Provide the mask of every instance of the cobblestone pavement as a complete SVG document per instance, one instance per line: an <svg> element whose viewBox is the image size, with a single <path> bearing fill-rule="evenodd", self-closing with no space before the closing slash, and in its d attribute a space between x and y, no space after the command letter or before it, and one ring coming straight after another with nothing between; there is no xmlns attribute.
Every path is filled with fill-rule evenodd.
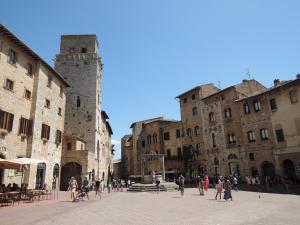
<svg viewBox="0 0 300 225"><path fill-rule="evenodd" d="M106 195L100 200L94 200L94 194L89 201L74 203L69 201L67 193L63 193L59 201L45 201L38 203L12 207L4 207L0 209L0 225L97 225L108 225L112 224L119 225L127 224L142 225L183 225L187 224L200 225L300 225L300 196L290 195L268 194L262 194L250 192L233 192L234 202L214 201L214 190L210 190L204 197L199 195L196 189L186 189L185 198L180 198L178 192L172 192L156 194L154 193L131 193L123 192Z"/></svg>

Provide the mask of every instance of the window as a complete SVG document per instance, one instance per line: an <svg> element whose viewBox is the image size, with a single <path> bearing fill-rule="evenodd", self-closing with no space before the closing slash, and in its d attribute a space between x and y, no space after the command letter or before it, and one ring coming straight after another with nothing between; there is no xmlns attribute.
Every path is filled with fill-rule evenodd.
<svg viewBox="0 0 300 225"><path fill-rule="evenodd" d="M9 131L9 132L12 131L14 115L10 113L0 110L0 129L3 129Z"/></svg>
<svg viewBox="0 0 300 225"><path fill-rule="evenodd" d="M250 161L254 161L255 160L254 153L249 153L249 159Z"/></svg>
<svg viewBox="0 0 300 225"><path fill-rule="evenodd" d="M27 66L27 75L32 76L33 72L33 68L32 64L28 63Z"/></svg>
<svg viewBox="0 0 300 225"><path fill-rule="evenodd" d="M192 110L192 115L195 116L198 114L197 109L195 106Z"/></svg>
<svg viewBox="0 0 300 225"><path fill-rule="evenodd" d="M250 112L250 108L248 103L244 103L243 108L244 108L244 112L245 114L249 114Z"/></svg>
<svg viewBox="0 0 300 225"><path fill-rule="evenodd" d="M171 157L171 152L169 148L167 151L167 159L170 159Z"/></svg>
<svg viewBox="0 0 300 225"><path fill-rule="evenodd" d="M180 130L178 128L176 131L176 138L180 138Z"/></svg>
<svg viewBox="0 0 300 225"><path fill-rule="evenodd" d="M195 134L197 137L200 133L200 131L199 126L196 126L194 130L195 130Z"/></svg>
<svg viewBox="0 0 300 225"><path fill-rule="evenodd" d="M63 95L63 88L64 87L60 86L60 93L59 95L62 99Z"/></svg>
<svg viewBox="0 0 300 225"><path fill-rule="evenodd" d="M62 132L60 130L56 130L55 144L56 143L58 146L61 142L62 138Z"/></svg>
<svg viewBox="0 0 300 225"><path fill-rule="evenodd" d="M256 140L255 132L251 131L249 131L248 134L248 141L251 142L255 142Z"/></svg>
<svg viewBox="0 0 300 225"><path fill-rule="evenodd" d="M157 143L157 134L155 134L157 133L153 134L153 143Z"/></svg>
<svg viewBox="0 0 300 225"><path fill-rule="evenodd" d="M170 133L169 132L165 132L164 135L164 140L170 140Z"/></svg>
<svg viewBox="0 0 300 225"><path fill-rule="evenodd" d="M193 129L189 128L187 130L187 136L190 137L192 136L192 130Z"/></svg>
<svg viewBox="0 0 300 225"><path fill-rule="evenodd" d="M25 93L24 97L29 100L31 100L31 92L30 91L26 89L25 92Z"/></svg>
<svg viewBox="0 0 300 225"><path fill-rule="evenodd" d="M19 130L19 134L29 136L33 135L32 134L32 120L24 119L26 118L21 117L20 119Z"/></svg>
<svg viewBox="0 0 300 225"><path fill-rule="evenodd" d="M253 102L254 111L257 112L261 110L261 106L260 101L256 100Z"/></svg>
<svg viewBox="0 0 300 225"><path fill-rule="evenodd" d="M232 133L230 134L228 134L228 144L235 144L236 142L236 138L234 134Z"/></svg>
<svg viewBox="0 0 300 225"><path fill-rule="evenodd" d="M277 106L276 99L274 98L270 100L270 106L272 111L277 110Z"/></svg>
<svg viewBox="0 0 300 225"><path fill-rule="evenodd" d="M195 100L196 97L194 93L192 96L192 100Z"/></svg>
<svg viewBox="0 0 300 225"><path fill-rule="evenodd" d="M87 53L87 49L86 48L82 48L81 51L81 53Z"/></svg>
<svg viewBox="0 0 300 225"><path fill-rule="evenodd" d="M145 147L145 140L142 140L142 147Z"/></svg>
<svg viewBox="0 0 300 225"><path fill-rule="evenodd" d="M62 116L62 110L59 106L58 111L58 115L61 116Z"/></svg>
<svg viewBox="0 0 300 225"><path fill-rule="evenodd" d="M45 140L49 140L50 136L50 126L46 125L47 124L42 124L41 138Z"/></svg>
<svg viewBox="0 0 300 225"><path fill-rule="evenodd" d="M178 159L182 159L182 153L181 148L177 148L177 155Z"/></svg>
<svg viewBox="0 0 300 225"><path fill-rule="evenodd" d="M183 101L185 103L187 103L187 98L184 98Z"/></svg>
<svg viewBox="0 0 300 225"><path fill-rule="evenodd" d="M17 55L15 51L11 49L10 48L8 55L8 61L13 64L15 65L17 61Z"/></svg>
<svg viewBox="0 0 300 225"><path fill-rule="evenodd" d="M261 141L262 140L268 140L269 139L268 130L264 128L260 130Z"/></svg>
<svg viewBox="0 0 300 225"><path fill-rule="evenodd" d="M148 134L147 139L147 143L150 144L151 144L152 141L150 140L152 139L150 134L149 136Z"/></svg>
<svg viewBox="0 0 300 225"><path fill-rule="evenodd" d="M77 96L77 102L76 103L77 107L80 107L81 103L80 96Z"/></svg>
<svg viewBox="0 0 300 225"><path fill-rule="evenodd" d="M290 91L289 93L291 104L297 103L298 102L297 93L296 91Z"/></svg>
<svg viewBox="0 0 300 225"><path fill-rule="evenodd" d="M50 109L50 100L46 99L45 100L45 107L49 109Z"/></svg>
<svg viewBox="0 0 300 225"><path fill-rule="evenodd" d="M211 122L211 123L215 121L214 114L212 111L210 114L209 112L209 122Z"/></svg>
<svg viewBox="0 0 300 225"><path fill-rule="evenodd" d="M72 143L67 143L67 150L70 151L72 150Z"/></svg>
<svg viewBox="0 0 300 225"><path fill-rule="evenodd" d="M228 119L232 117L231 110L231 108L226 108L224 111L225 118Z"/></svg>
<svg viewBox="0 0 300 225"><path fill-rule="evenodd" d="M14 82L12 80L8 79L7 78L5 84L4 88L8 90L11 90L12 91L14 86Z"/></svg>
<svg viewBox="0 0 300 225"><path fill-rule="evenodd" d="M48 76L47 85L47 87L51 88L52 82L52 77Z"/></svg>
<svg viewBox="0 0 300 225"><path fill-rule="evenodd" d="M214 149L216 146L216 144L215 135L216 134L212 133L212 142Z"/></svg>
<svg viewBox="0 0 300 225"><path fill-rule="evenodd" d="M92 115L88 115L87 121L92 121Z"/></svg>
<svg viewBox="0 0 300 225"><path fill-rule="evenodd" d="M282 129L278 129L277 131L276 129L276 135L278 143L279 142L284 142L285 141L284 134Z"/></svg>

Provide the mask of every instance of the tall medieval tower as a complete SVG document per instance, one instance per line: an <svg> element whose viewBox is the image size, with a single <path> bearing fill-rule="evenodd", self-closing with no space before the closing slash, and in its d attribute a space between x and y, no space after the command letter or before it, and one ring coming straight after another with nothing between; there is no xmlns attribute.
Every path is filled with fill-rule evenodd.
<svg viewBox="0 0 300 225"><path fill-rule="evenodd" d="M62 35L61 39L60 54L56 56L55 68L67 81L71 86L67 91L66 96L65 129L62 159L62 164L69 168L62 168L62 173L67 177L76 171L81 175L80 179L87 177L91 180L100 174L99 167L99 163L101 136L101 89L102 67L101 59L99 56L99 46L96 35Z"/></svg>

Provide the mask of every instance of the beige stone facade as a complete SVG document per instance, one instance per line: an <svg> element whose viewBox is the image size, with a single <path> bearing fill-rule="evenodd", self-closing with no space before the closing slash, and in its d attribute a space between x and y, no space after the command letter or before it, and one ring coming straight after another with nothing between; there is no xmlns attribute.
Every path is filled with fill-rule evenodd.
<svg viewBox="0 0 300 225"><path fill-rule="evenodd" d="M275 177L279 175L289 177L293 180L300 180L300 165L299 161L300 153L300 117L299 96L300 75L295 80L282 82L275 80L274 87L267 88L254 80L244 80L240 83L221 90L211 84L199 86L188 91L178 96L180 103L181 121L168 124L161 124L162 118L156 118L139 122L133 124L132 149L134 161L138 163L140 159L136 154L143 150L147 152L152 151L165 154L165 170L184 170L190 178L204 173L210 175L220 174L224 176L237 175L242 179L247 175L257 175ZM158 132L160 127L162 135L162 143L147 145L147 138ZM168 133L168 139L164 138L165 133ZM139 170L135 170L134 175L138 174Z"/></svg>
<svg viewBox="0 0 300 225"><path fill-rule="evenodd" d="M65 189L71 176L75 176L80 181L83 177L87 177L91 183L97 177L102 178L106 181L108 177L110 166L112 169L111 161L112 157L111 150L111 137L112 131L108 122L108 117L102 109L101 103L102 91L102 64L99 55L99 44L95 35L61 35L61 41L60 54L56 56L55 67L70 84L71 88L67 90L65 133L66 141L75 137L75 141L79 139L84 141L85 145L84 151L73 147L71 143L67 143L63 146L69 145L71 150L80 152L72 152L67 148L63 150L64 154L62 160L64 180L61 185L61 189Z"/></svg>
<svg viewBox="0 0 300 225"><path fill-rule="evenodd" d="M67 82L50 66L5 27L0 24L0 111L0 152L1 158L11 159L25 157L40 159L46 162L45 164L31 165L25 172L25 177L24 182L29 184L29 188L39 188L45 184L52 186L53 178L60 175L62 144L62 135L64 131L64 118ZM21 183L21 178L20 173L9 170L1 170L1 182L9 183L12 182Z"/></svg>

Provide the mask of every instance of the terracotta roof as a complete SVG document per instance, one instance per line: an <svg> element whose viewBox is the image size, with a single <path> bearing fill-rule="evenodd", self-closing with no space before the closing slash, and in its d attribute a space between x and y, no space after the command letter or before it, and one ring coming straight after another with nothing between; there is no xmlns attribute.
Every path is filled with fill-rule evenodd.
<svg viewBox="0 0 300 225"><path fill-rule="evenodd" d="M136 122L132 123L130 127L131 128L133 128L134 127L136 123L143 123L153 121L160 120L164 118L162 117L155 117L157 118L148 119Z"/></svg>
<svg viewBox="0 0 300 225"><path fill-rule="evenodd" d="M198 89L201 89L203 86L214 85L211 83L208 84L200 85L193 88L177 96L176 98L179 98L189 93Z"/></svg>
<svg viewBox="0 0 300 225"><path fill-rule="evenodd" d="M34 59L41 62L44 66L60 80L66 87L70 87L70 86L64 78L54 69L45 61L37 54L31 49L15 35L3 25L1 23L0 26L0 32L2 33L8 38L12 41L19 47L22 49L27 53Z"/></svg>

